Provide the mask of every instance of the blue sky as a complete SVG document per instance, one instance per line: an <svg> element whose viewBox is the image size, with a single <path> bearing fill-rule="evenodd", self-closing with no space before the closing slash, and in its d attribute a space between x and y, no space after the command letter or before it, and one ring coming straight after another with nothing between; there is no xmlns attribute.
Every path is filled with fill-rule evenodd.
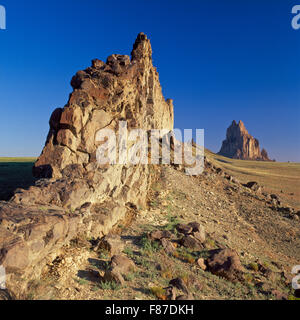
<svg viewBox="0 0 300 320"><path fill-rule="evenodd" d="M40 154L46 138L50 114L57 107L64 107L71 91L70 80L76 72L90 66L90 61L95 58L103 60L112 53L130 54L136 35L142 31L151 39L154 65L158 68L165 98L174 98L175 114L175 128L205 128L205 146L215 152L219 150L227 128L233 120L243 120L249 132L259 139L261 146L266 148L271 158L281 161L300 161L300 67L300 31L291 28L292 7L300 1L276 0L229 1L134 0L130 1L58 0L45 1L31 0L0 0L0 4L7 8L7 30L0 30L0 156L36 156Z"/></svg>

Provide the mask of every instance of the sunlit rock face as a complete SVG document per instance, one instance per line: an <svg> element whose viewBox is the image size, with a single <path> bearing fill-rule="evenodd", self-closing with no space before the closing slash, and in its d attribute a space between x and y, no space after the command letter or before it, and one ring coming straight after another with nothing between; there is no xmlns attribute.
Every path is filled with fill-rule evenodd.
<svg viewBox="0 0 300 320"><path fill-rule="evenodd" d="M45 265L53 260L59 254L59 250L77 236L83 234L90 237L101 238L120 222L127 218L127 213L145 206L151 181L157 175L159 170L152 170L155 166L139 164L114 164L100 165L97 161L96 154L98 146L95 137L98 130L105 128L118 132L119 128L119 121L127 121L128 131L133 128L149 130L154 129L173 130L173 106L171 98L166 100L163 96L158 73L152 62L152 51L149 39L141 32L134 43L131 57L115 54L108 57L106 63L97 59L92 61L92 66L76 73L71 82L73 91L65 107L55 109L50 118L50 127L45 146L33 169L33 173L39 180L27 190L18 190L9 202L0 202L0 262L7 270L7 288L20 298L25 291L29 281L39 277Z"/></svg>
<svg viewBox="0 0 300 320"><path fill-rule="evenodd" d="M268 155L265 149L260 151L259 141L250 135L245 127L244 123L240 120L237 124L235 120L234 120L227 130L226 137L222 144L221 150L219 152L220 155L231 158L247 160L260 160L269 161Z"/></svg>

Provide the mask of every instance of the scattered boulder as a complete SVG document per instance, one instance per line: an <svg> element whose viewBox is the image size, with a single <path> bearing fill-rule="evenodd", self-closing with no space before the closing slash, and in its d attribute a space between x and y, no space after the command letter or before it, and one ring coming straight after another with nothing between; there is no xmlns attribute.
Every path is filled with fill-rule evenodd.
<svg viewBox="0 0 300 320"><path fill-rule="evenodd" d="M166 299L167 300L176 300L176 290L173 286L169 286L169 287L164 288Z"/></svg>
<svg viewBox="0 0 300 320"><path fill-rule="evenodd" d="M261 190L261 188L257 182L253 181L249 182L243 185L244 186L256 192L262 191Z"/></svg>
<svg viewBox="0 0 300 320"><path fill-rule="evenodd" d="M177 231L180 233L184 234L185 236L192 235L194 238L202 243L205 242L206 236L204 227L197 222L191 222L187 224L178 224L176 227ZM187 241L191 240L190 239L189 237Z"/></svg>
<svg viewBox="0 0 300 320"><path fill-rule="evenodd" d="M161 242L160 240L162 246L167 254L172 255L175 251L176 249L172 242L167 239L163 238L162 240L161 238Z"/></svg>
<svg viewBox="0 0 300 320"><path fill-rule="evenodd" d="M204 243L206 239L206 236L204 227L201 226L200 230L198 232L194 232L193 235L195 238L196 239L202 243Z"/></svg>
<svg viewBox="0 0 300 320"><path fill-rule="evenodd" d="M217 174L222 175L224 174L223 169L219 168L215 168L217 169L215 170Z"/></svg>
<svg viewBox="0 0 300 320"><path fill-rule="evenodd" d="M203 270L205 271L207 268L205 261L203 258L199 258L197 261L197 265Z"/></svg>
<svg viewBox="0 0 300 320"><path fill-rule="evenodd" d="M185 247L196 251L197 250L202 250L203 248L203 247L202 243L191 235L186 235L188 236L185 236L180 240L180 244Z"/></svg>
<svg viewBox="0 0 300 320"><path fill-rule="evenodd" d="M178 224L176 227L177 231L180 233L187 235L191 233L192 233L193 229L193 226L192 226L188 224Z"/></svg>
<svg viewBox="0 0 300 320"><path fill-rule="evenodd" d="M124 255L116 255L112 257L110 264L110 266L106 271L102 280L108 282L113 281L122 285L125 283L124 277L123 276L128 274L129 272L134 271L136 267L135 266L134 262L126 256Z"/></svg>
<svg viewBox="0 0 300 320"><path fill-rule="evenodd" d="M189 294L189 293L188 289L186 285L182 279L183 278L176 278L171 280L170 280L169 284L173 286L187 294Z"/></svg>
<svg viewBox="0 0 300 320"><path fill-rule="evenodd" d="M99 251L99 249L103 249L109 252L112 256L120 254L124 249L125 245L120 236L115 234L108 234L103 238L101 239L97 248Z"/></svg>
<svg viewBox="0 0 300 320"><path fill-rule="evenodd" d="M279 198L276 194L272 194L270 195L271 199L279 200Z"/></svg>
<svg viewBox="0 0 300 320"><path fill-rule="evenodd" d="M220 249L212 250L211 255L207 260L207 264L208 270L214 274L225 278L231 281L241 280L243 272L244 271L238 255L234 250L226 248L227 249Z"/></svg>
<svg viewBox="0 0 300 320"><path fill-rule="evenodd" d="M156 230L152 231L149 235L149 239L154 240L160 240L166 238L166 239L170 239L172 237L172 233L170 231L166 230Z"/></svg>
<svg viewBox="0 0 300 320"><path fill-rule="evenodd" d="M203 228L200 224L200 223L193 221L195 222L192 222L188 223L188 226L192 227L192 232L200 232Z"/></svg>

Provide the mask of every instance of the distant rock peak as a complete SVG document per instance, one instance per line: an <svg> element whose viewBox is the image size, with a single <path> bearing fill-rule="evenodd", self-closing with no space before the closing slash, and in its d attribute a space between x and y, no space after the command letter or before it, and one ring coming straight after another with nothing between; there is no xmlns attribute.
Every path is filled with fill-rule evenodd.
<svg viewBox="0 0 300 320"><path fill-rule="evenodd" d="M267 151L263 148L260 152L259 141L249 134L244 124L241 120L237 123L234 119L231 124L228 128L226 134L226 140L223 141L221 149L218 154L231 158L247 160L255 160L270 161Z"/></svg>

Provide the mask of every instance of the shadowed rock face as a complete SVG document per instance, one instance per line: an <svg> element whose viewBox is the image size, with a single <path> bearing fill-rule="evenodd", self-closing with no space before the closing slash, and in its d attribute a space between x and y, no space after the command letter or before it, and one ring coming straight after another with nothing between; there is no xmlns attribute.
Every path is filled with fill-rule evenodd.
<svg viewBox="0 0 300 320"><path fill-rule="evenodd" d="M234 120L231 125L227 130L226 136L226 140L223 141L221 149L219 152L220 155L231 158L247 160L259 160L270 161L267 153L265 149L260 150L259 141L251 136L248 132L244 125L244 123L240 120L237 124L235 120Z"/></svg>
<svg viewBox="0 0 300 320"><path fill-rule="evenodd" d="M152 177L149 165L99 165L96 160L96 151L98 146L95 142L96 132L104 127L118 132L119 120L127 120L128 130L133 128L152 129L173 129L173 109L172 100L164 100L158 74L152 63L152 51L149 39L141 32L135 41L131 57L115 54L108 57L106 63L96 59L92 61L92 66L83 71L78 71L70 83L74 89L65 108L54 109L49 122L50 127L45 146L33 169L33 173L39 179L35 185L26 190L19 190L9 202L0 202L0 264L6 268L7 276L7 288L19 297L25 292L29 281L39 277L46 263L55 259L61 247L80 234L97 238L105 236L133 208L145 205L148 191Z"/></svg>

